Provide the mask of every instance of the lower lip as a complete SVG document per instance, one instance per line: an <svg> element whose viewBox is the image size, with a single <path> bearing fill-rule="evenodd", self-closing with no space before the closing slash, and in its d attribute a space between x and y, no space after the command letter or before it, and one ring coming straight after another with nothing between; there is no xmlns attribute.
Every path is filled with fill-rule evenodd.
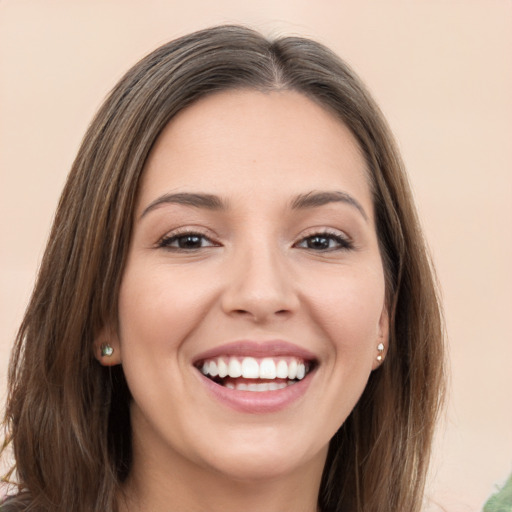
<svg viewBox="0 0 512 512"><path fill-rule="evenodd" d="M315 372L314 370L309 373L301 380L282 389L270 391L265 391L259 392L230 389L214 382L199 372L197 374L201 381L206 387L209 393L217 400L223 404L239 412L257 414L277 412L281 410L285 409L298 400L306 393L312 378Z"/></svg>

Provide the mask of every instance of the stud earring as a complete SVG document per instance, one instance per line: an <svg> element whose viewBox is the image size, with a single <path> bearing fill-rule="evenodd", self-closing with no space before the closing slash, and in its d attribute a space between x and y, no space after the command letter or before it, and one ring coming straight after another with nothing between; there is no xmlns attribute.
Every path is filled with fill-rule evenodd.
<svg viewBox="0 0 512 512"><path fill-rule="evenodd" d="M113 347L108 344L109 343L105 343L101 345L101 356L104 357L111 357L114 351Z"/></svg>
<svg viewBox="0 0 512 512"><path fill-rule="evenodd" d="M378 352L379 352L376 359L377 359L377 361L381 362L383 358L384 346L384 344L383 343L379 343L377 347Z"/></svg>

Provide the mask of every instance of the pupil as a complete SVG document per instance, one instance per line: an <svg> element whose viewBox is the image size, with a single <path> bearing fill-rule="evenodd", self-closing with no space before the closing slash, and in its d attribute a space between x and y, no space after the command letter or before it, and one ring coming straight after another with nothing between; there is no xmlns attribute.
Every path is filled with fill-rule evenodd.
<svg viewBox="0 0 512 512"><path fill-rule="evenodd" d="M329 247L329 242L328 238L324 237L317 236L310 238L308 242L308 247L312 249L328 249Z"/></svg>
<svg viewBox="0 0 512 512"><path fill-rule="evenodd" d="M201 247L201 237L200 237L196 235L189 235L181 237L180 238L178 242L180 248L190 249L191 248L197 248Z"/></svg>

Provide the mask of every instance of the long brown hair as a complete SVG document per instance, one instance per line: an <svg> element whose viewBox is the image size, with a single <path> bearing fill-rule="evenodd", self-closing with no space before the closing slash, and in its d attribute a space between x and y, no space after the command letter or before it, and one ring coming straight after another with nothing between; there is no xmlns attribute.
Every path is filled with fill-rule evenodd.
<svg viewBox="0 0 512 512"><path fill-rule="evenodd" d="M136 64L113 89L88 129L63 191L35 288L16 340L9 371L9 388L5 424L15 458L14 472L20 493L12 500L13 509L46 511L103 512L116 509L116 495L131 466L130 396L121 367L104 368L93 357L93 340L103 326L116 323L118 294L131 234L131 221L143 166L158 135L175 114L208 93L245 87L260 90L291 89L302 93L334 113L353 132L365 156L374 199L377 232L386 276L386 296L391 323L388 355L380 368L373 372L358 404L331 441L319 496L321 511L416 512L420 509L435 422L443 392L443 334L441 313L434 276L401 160L382 113L356 75L343 61L322 45L304 38L286 37L270 41L247 27L223 26L197 32L164 45Z"/></svg>

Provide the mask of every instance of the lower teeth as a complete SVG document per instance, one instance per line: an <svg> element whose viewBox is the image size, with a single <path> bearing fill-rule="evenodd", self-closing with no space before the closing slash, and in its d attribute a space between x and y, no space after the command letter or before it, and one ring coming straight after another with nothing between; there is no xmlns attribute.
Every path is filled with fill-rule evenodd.
<svg viewBox="0 0 512 512"><path fill-rule="evenodd" d="M242 382L238 383L227 382L224 386L229 389L258 392L271 391L283 389L295 382L290 380L286 382L282 382L248 383L244 383Z"/></svg>

